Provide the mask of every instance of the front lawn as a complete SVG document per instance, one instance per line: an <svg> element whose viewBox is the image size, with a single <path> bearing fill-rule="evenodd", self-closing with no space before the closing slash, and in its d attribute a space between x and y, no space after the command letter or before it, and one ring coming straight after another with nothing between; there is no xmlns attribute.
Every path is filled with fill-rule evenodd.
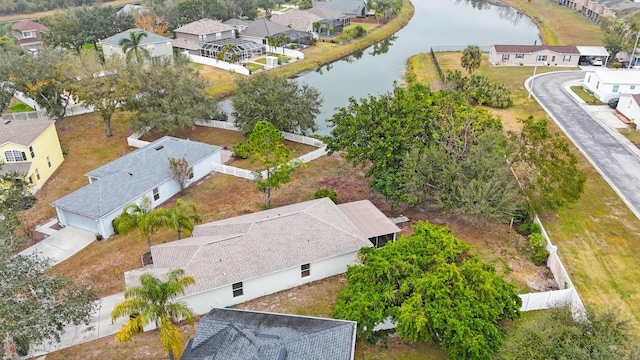
<svg viewBox="0 0 640 360"><path fill-rule="evenodd" d="M570 89L577 95L588 105L604 105L606 104L600 101L591 94L586 91L582 86L571 86Z"/></svg>
<svg viewBox="0 0 640 360"><path fill-rule="evenodd" d="M248 62L243 65L252 73L259 70L263 69L263 66L255 63L253 62Z"/></svg>

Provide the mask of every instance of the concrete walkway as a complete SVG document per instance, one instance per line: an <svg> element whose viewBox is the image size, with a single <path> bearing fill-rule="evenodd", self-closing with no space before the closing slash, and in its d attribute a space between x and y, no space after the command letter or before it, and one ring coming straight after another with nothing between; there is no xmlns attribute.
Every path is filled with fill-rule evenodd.
<svg viewBox="0 0 640 360"><path fill-rule="evenodd" d="M50 236L19 253L21 255L29 255L37 253L41 256L52 258L51 267L69 258L95 241L95 234L88 231L68 226L59 230L52 229L51 225L57 221L53 220L35 230Z"/></svg>

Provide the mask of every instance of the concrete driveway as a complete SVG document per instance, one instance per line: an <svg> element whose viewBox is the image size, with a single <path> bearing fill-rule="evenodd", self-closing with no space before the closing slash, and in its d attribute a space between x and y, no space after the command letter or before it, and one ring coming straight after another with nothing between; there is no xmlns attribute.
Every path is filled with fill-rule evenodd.
<svg viewBox="0 0 640 360"><path fill-rule="evenodd" d="M533 94L541 105L613 188L632 211L640 219L640 152L630 142L615 130L601 123L596 117L592 117L585 109L589 106L578 102L564 90L565 83L578 81L584 78L584 73L579 71L572 72L553 72L540 75L535 77L533 87ZM531 79L526 83L531 84Z"/></svg>
<svg viewBox="0 0 640 360"><path fill-rule="evenodd" d="M59 230L50 232L48 237L32 246L19 253L22 255L29 255L37 252L42 256L48 257L52 259L51 267L69 258L96 240L94 233L69 226Z"/></svg>

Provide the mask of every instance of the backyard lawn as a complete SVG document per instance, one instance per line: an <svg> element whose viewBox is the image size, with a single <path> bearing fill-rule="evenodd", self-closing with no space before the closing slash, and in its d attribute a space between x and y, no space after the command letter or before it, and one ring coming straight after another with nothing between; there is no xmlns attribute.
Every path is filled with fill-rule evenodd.
<svg viewBox="0 0 640 360"><path fill-rule="evenodd" d="M30 112L35 110L34 109L16 98L12 98L10 101L9 107L3 112L6 113Z"/></svg>
<svg viewBox="0 0 640 360"><path fill-rule="evenodd" d="M629 319L636 332L640 334L640 284L637 280L640 276L640 260L636 255L640 250L640 245L636 240L640 235L640 222L578 150L573 148L574 152L578 157L580 167L587 173L587 181L584 194L575 206L560 211L553 215L542 216L543 223L554 243L558 245L560 255L581 297L585 303L606 308L611 306L616 307L621 314ZM518 119L532 115L536 118L549 118L534 99L529 99L523 85L525 80L532 75L532 67L489 67L485 55L482 67L476 72L487 75L490 79L506 84L511 90L514 98L514 106L508 109L490 111L501 116L506 130L514 130L519 128ZM437 56L443 69L459 69L461 53L438 53ZM538 73L549 71L567 69L547 67L538 67ZM553 121L548 121L553 132L562 132ZM430 77L416 73L417 79L429 79ZM426 61L430 61L430 57L425 57ZM413 64L413 68L421 66ZM424 64L427 68L432 65Z"/></svg>

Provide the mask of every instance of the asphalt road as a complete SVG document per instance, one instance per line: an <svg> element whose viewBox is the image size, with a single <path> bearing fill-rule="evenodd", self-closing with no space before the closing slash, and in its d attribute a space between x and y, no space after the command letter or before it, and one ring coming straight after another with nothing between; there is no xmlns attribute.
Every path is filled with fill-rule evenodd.
<svg viewBox="0 0 640 360"><path fill-rule="evenodd" d="M640 218L640 158L637 152L608 131L602 124L591 117L589 113L584 110L585 105L577 103L572 96L566 93L563 85L569 81L580 80L584 78L584 72L576 71L574 72L552 72L537 76L533 82L533 95L553 119L589 160L638 218Z"/></svg>

